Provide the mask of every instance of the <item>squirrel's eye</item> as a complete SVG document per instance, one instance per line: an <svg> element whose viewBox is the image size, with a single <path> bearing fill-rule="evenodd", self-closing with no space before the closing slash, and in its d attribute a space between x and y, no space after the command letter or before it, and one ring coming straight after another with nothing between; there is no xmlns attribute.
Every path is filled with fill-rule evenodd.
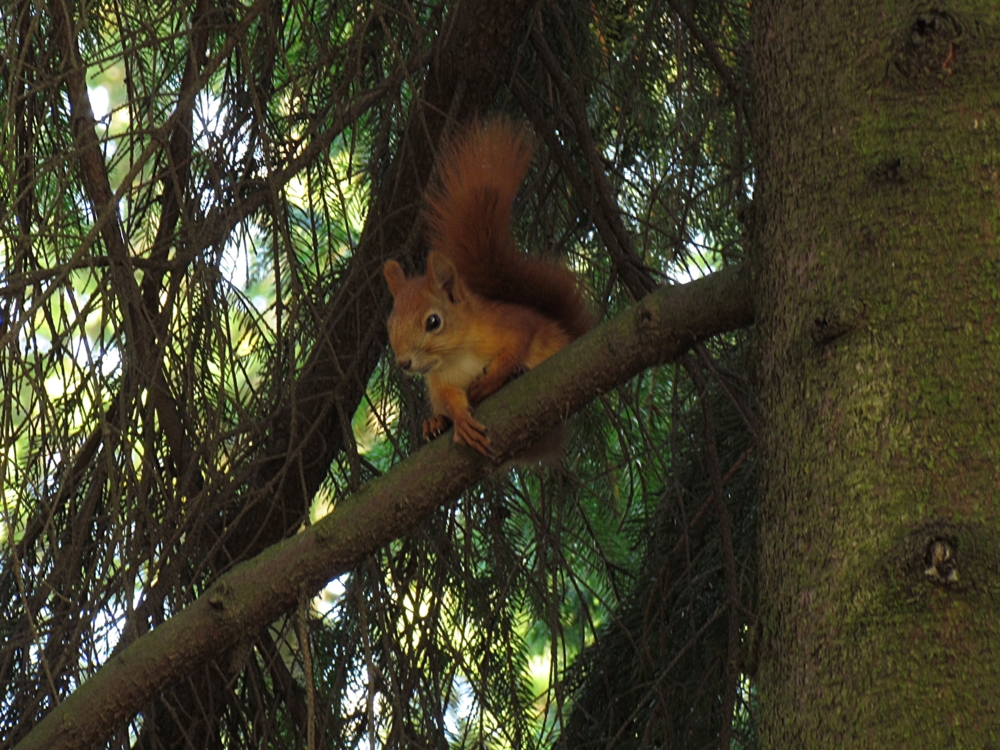
<svg viewBox="0 0 1000 750"><path fill-rule="evenodd" d="M436 330L441 327L442 322L440 316L435 313L428 316L425 326L426 327L426 331L431 332Z"/></svg>

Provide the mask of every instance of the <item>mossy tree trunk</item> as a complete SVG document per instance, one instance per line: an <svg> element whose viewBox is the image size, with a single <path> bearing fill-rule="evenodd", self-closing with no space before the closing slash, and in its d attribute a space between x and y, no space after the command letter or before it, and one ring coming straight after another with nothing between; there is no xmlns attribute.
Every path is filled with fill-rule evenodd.
<svg viewBox="0 0 1000 750"><path fill-rule="evenodd" d="M755 144L759 175L754 213L759 336L755 364L766 428L761 535L762 564L759 686L763 748L997 747L1000 737L1000 326L1000 14L994 0L917 8L913 3L846 4L839 0L797 4L771 0L755 5L754 53L756 58Z"/></svg>

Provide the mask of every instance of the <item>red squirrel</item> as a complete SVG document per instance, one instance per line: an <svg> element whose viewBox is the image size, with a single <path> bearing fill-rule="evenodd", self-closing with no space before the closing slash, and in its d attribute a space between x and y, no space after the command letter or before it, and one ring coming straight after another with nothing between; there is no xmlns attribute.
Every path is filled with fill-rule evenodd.
<svg viewBox="0 0 1000 750"><path fill-rule="evenodd" d="M489 441L485 428L472 414L471 409L516 376L536 366L590 329L594 321L577 280L569 270L554 262L527 255L518 249L510 227L511 206L533 158L532 140L525 128L501 118L472 127L445 147L437 169L437 183L425 193L429 248L426 275L406 278L401 265L392 259L384 264L384 275L395 303L387 325L396 360L405 372L423 375L427 380L433 416L422 424L425 439L434 439L454 423L454 440L489 456Z"/></svg>

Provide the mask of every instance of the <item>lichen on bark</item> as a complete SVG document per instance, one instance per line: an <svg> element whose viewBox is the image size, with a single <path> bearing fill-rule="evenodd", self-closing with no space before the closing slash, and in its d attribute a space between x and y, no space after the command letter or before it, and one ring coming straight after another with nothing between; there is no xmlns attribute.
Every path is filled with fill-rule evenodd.
<svg viewBox="0 0 1000 750"><path fill-rule="evenodd" d="M756 367L765 427L761 527L761 694L763 747L883 748L910 738L920 746L986 747L1000 724L1000 665L993 656L1000 645L998 567L1000 416L997 406L1000 349L995 331L998 299L997 176L1000 140L1000 23L990 2L916 13L908 3L863 7L825 1L811 4L808 12L777 1L755 6L755 51L758 74L755 131L761 225L755 229L761 249L754 259L758 301ZM944 534L957 545L958 576L955 582L930 580L921 556L928 542Z"/></svg>

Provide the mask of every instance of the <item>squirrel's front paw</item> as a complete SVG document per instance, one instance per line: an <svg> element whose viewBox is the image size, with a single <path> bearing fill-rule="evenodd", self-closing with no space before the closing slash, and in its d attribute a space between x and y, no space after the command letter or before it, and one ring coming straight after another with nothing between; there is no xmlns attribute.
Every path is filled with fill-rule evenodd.
<svg viewBox="0 0 1000 750"><path fill-rule="evenodd" d="M452 424L452 420L443 414L438 414L424 421L422 426L424 438L429 441L435 439L448 429Z"/></svg>
<svg viewBox="0 0 1000 750"><path fill-rule="evenodd" d="M490 456L489 440L486 434L486 428L469 413L456 419L455 424L455 442L469 446L486 456Z"/></svg>

